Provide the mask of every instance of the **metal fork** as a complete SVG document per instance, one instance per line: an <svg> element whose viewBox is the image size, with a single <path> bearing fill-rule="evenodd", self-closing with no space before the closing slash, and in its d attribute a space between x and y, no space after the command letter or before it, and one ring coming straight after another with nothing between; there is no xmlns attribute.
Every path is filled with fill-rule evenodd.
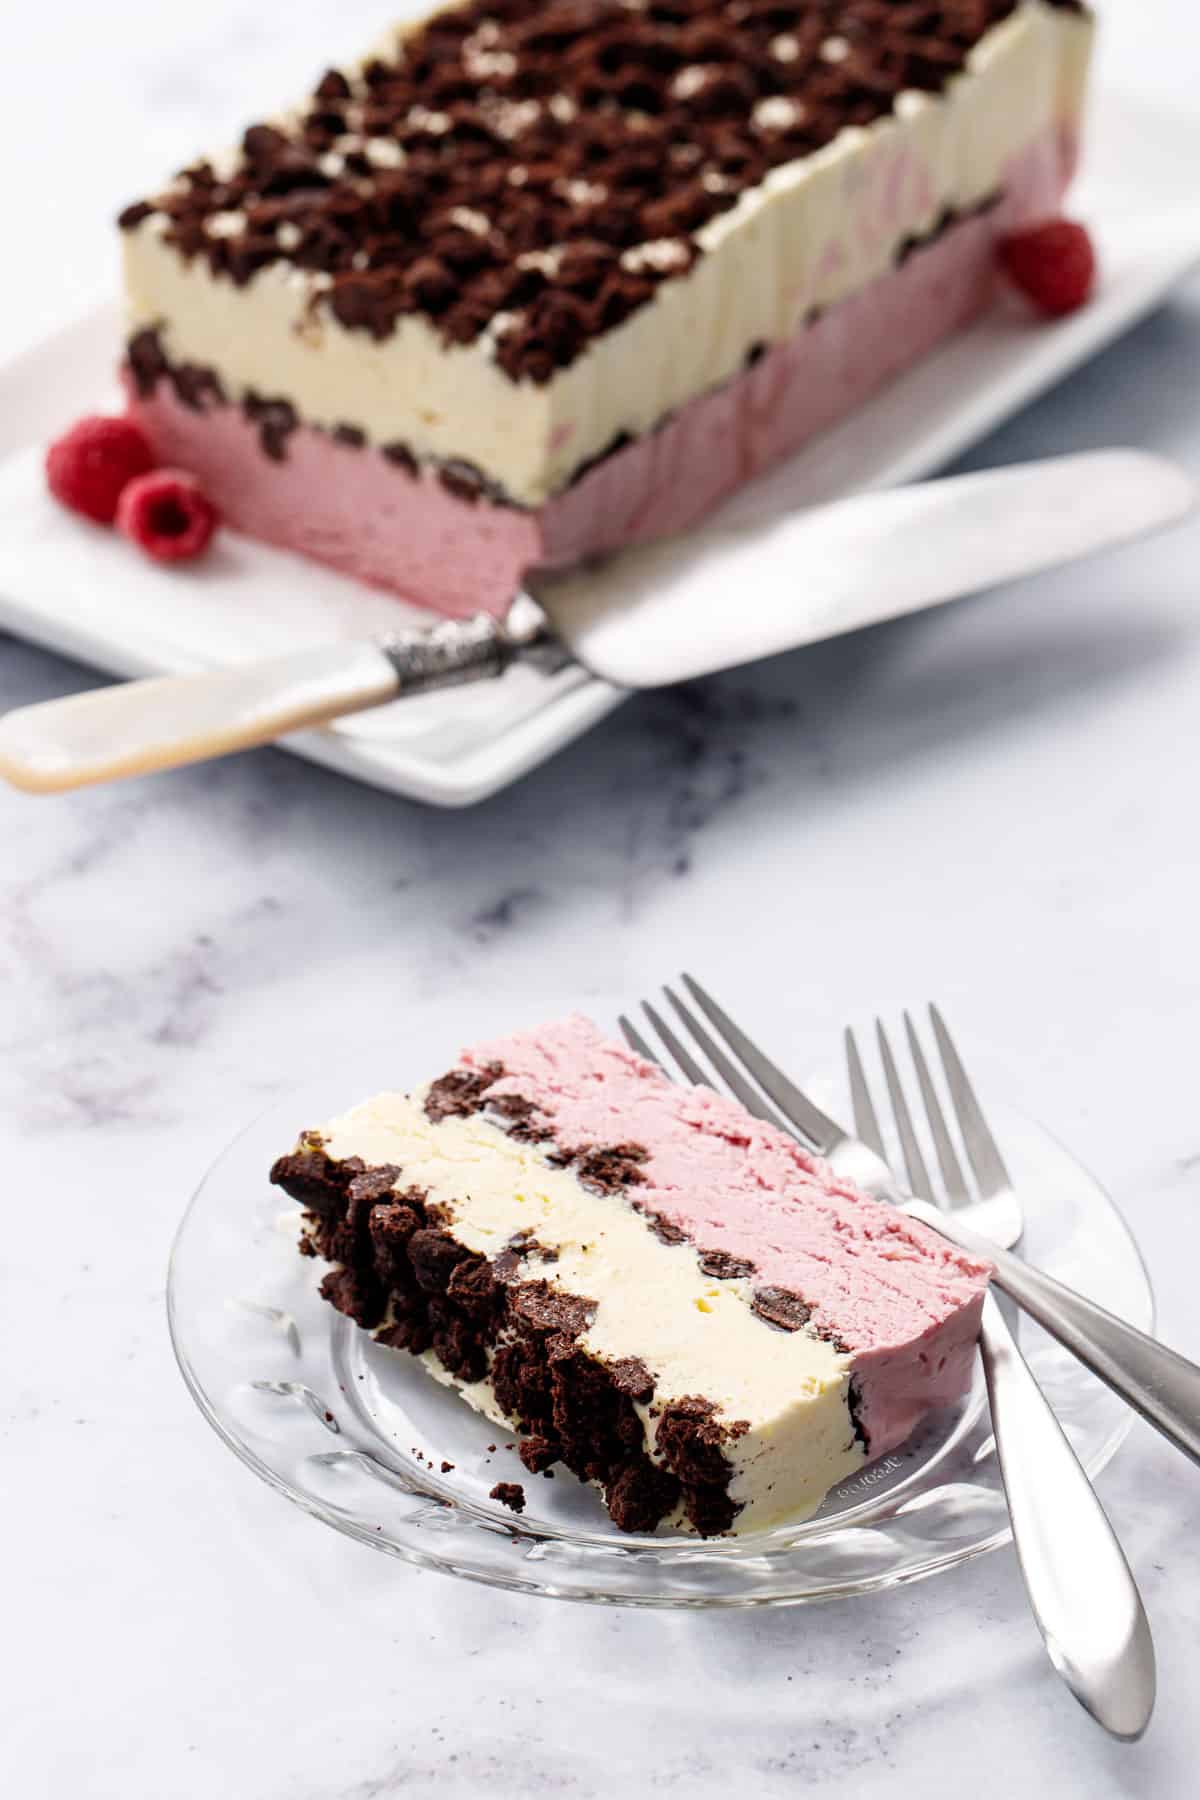
<svg viewBox="0 0 1200 1800"><path fill-rule="evenodd" d="M1139 1738L1150 1719L1155 1695L1155 1660L1148 1622L1126 1560L1085 1474L1019 1352L991 1295L985 1303L981 1340L999 1462L1021 1566L1031 1606L1055 1668L1084 1707L1110 1734L1126 1740ZM671 989L664 990L672 1008L712 1069L747 1110L816 1149L839 1172L878 1197L904 1203L878 1147L851 1135L808 1101L689 976L683 978L689 992L723 1042L718 1042ZM646 1017L686 1081L715 1087L711 1076L651 1004L643 1003ZM621 1028L635 1052L661 1063L635 1026L622 1016ZM906 1108L907 1143L920 1156ZM857 1058L858 1093L868 1095Z"/></svg>
<svg viewBox="0 0 1200 1800"><path fill-rule="evenodd" d="M1155 1697L1155 1657L1150 1629L1134 1578L1096 1494L1022 1356L994 1297L988 1294L981 1324L980 1345L999 1463L1017 1551L1032 1609L1054 1666L1084 1706L1118 1737L1138 1737L1149 1721ZM951 1211L973 1202L916 1028L906 1012L905 1032L944 1190L941 1199L928 1171L898 1067L882 1022L876 1024L879 1052L909 1188L916 1198ZM1021 1211L1003 1160L939 1010L930 1007L931 1022L955 1116L981 1197L1009 1202L1020 1231ZM884 1142L854 1033L846 1030L845 1048L856 1134L887 1166Z"/></svg>
<svg viewBox="0 0 1200 1800"><path fill-rule="evenodd" d="M856 1185L896 1201L964 1249L993 1261L993 1282L1175 1446L1200 1465L1200 1367L1010 1252L1021 1234L1021 1212L1002 1161L985 1159L976 1172L983 1198L970 1207L970 1226L921 1200L898 1193L890 1169L875 1149L824 1113L773 1064L689 975L681 978L695 1002L739 1062L736 1067L718 1048L720 1074L745 1104L746 1070L755 1080L750 1093L768 1095L796 1135ZM940 1016L937 1035L966 1115L987 1134L981 1111ZM695 1037L696 1020L690 1018L689 1029Z"/></svg>

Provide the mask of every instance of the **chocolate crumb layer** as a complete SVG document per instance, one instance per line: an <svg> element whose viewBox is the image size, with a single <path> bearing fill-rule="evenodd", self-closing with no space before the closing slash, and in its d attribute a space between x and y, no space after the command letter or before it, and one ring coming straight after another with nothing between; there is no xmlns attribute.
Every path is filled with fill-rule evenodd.
<svg viewBox="0 0 1200 1800"><path fill-rule="evenodd" d="M151 399L162 380L167 382L180 402L193 411L205 412L231 403L215 370L192 363L175 363L167 357L157 330L149 326L132 335L126 346L126 367L139 398ZM410 477L418 479L424 466L447 490L458 497L523 510L504 489L475 466L461 458L421 463L405 444L393 442L381 447L379 454ZM303 422L287 397L263 395L251 387L240 397L240 410L255 428L263 454L272 462L286 462L290 437ZM326 433L338 446L352 450L367 450L367 438L362 428L340 421ZM326 430L310 421L303 421L309 429Z"/></svg>
<svg viewBox="0 0 1200 1800"><path fill-rule="evenodd" d="M662 1464L648 1457L639 1406L654 1399L654 1373L637 1357L606 1364L579 1343L595 1313L595 1302L528 1275L528 1262L546 1256L531 1234L521 1234L492 1261L458 1243L444 1214L392 1164L367 1169L359 1158L331 1159L317 1134L308 1133L297 1151L276 1160L270 1178L306 1210L301 1249L336 1264L321 1281L321 1295L387 1346L419 1354L431 1349L450 1374L467 1383L489 1376L499 1406L519 1426L521 1461L533 1474L561 1461L579 1477L602 1487L611 1517L622 1531L648 1533L680 1505L698 1532L727 1532L737 1510L727 1491L732 1470L720 1447L743 1428L720 1419L711 1403L696 1397L667 1408L658 1429ZM475 1082L447 1077L428 1090L439 1119L484 1109L496 1071Z"/></svg>
<svg viewBox="0 0 1200 1800"><path fill-rule="evenodd" d="M424 1104L426 1118L435 1123L449 1117L468 1117L479 1111L483 1105L486 1092L505 1073L499 1063L490 1065L485 1071L453 1070L429 1085Z"/></svg>
<svg viewBox="0 0 1200 1800"><path fill-rule="evenodd" d="M695 263L700 229L778 166L818 151L847 126L864 126L890 113L903 90L941 93L982 37L1017 8L1015 0L550 0L472 0L434 15L357 71L328 71L292 120L251 125L231 170L195 162L165 193L125 208L121 228L136 231L153 214L165 220L165 239L185 260L203 259L214 274L240 285L277 263L322 275L329 285L314 301L347 328L383 340L406 314L424 317L449 345L471 344L491 328L494 360L515 381L545 382ZM1079 0L1050 0L1070 11Z"/></svg>

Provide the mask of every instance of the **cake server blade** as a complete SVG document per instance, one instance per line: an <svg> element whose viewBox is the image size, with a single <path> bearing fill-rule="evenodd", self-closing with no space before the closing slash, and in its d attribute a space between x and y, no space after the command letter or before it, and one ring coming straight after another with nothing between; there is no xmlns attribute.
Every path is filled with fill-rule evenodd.
<svg viewBox="0 0 1200 1800"><path fill-rule="evenodd" d="M371 640L324 644L272 660L198 674L150 678L15 710L0 719L0 777L30 792L59 791L225 755L409 695L500 676L516 661L557 668L572 660L618 688L664 686L756 660L1060 564L1165 526L1193 509L1196 487L1177 465L1145 452L1115 448L871 493L772 520L715 523L691 536L631 551L571 575L538 575L502 622L483 616Z"/></svg>
<svg viewBox="0 0 1200 1800"><path fill-rule="evenodd" d="M624 553L606 565L531 584L559 637L591 672L620 687L653 688L743 664L1044 570L1162 527L1188 513L1196 502L1196 484L1177 465L1150 453L1129 449L1106 449L856 496L775 520L710 526L684 541L667 541Z"/></svg>

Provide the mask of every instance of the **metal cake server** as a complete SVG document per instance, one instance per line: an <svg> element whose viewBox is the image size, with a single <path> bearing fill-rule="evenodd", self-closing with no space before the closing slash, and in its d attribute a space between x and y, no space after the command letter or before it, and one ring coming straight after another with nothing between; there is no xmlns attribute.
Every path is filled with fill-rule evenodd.
<svg viewBox="0 0 1200 1800"><path fill-rule="evenodd" d="M206 673L141 680L16 710L0 719L0 776L31 792L54 792L224 755L410 695L500 676L517 661L558 669L573 660L597 678L631 690L660 686L729 668L1030 574L1163 527L1187 514L1195 504L1196 486L1176 464L1146 452L1113 448L866 494L765 522L743 516L564 575L538 575L502 621L483 616L367 641L328 643L276 659Z"/></svg>

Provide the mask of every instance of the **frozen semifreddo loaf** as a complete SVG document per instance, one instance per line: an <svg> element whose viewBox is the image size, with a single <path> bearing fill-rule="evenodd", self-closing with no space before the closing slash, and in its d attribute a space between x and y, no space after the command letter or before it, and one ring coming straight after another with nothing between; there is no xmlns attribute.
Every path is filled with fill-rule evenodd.
<svg viewBox="0 0 1200 1800"><path fill-rule="evenodd" d="M328 71L300 106L247 129L238 147L200 160L121 215L129 335L125 367L130 407L165 462L191 468L233 525L446 612L503 611L526 573L687 528L733 489L854 408L989 303L998 237L1056 211L1075 165L1093 24L1073 0L608 0L468 0L396 29L360 64Z"/></svg>

